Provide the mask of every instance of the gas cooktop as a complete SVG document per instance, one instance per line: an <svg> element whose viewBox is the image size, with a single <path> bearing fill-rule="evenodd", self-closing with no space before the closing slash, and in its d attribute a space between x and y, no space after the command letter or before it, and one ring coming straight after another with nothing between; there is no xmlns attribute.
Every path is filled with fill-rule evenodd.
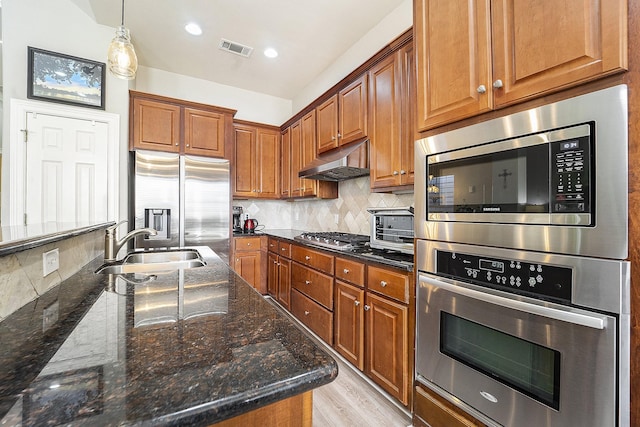
<svg viewBox="0 0 640 427"><path fill-rule="evenodd" d="M294 237L294 240L304 241L306 243L322 247L346 251L367 246L368 246L370 240L370 236L340 232L306 232Z"/></svg>

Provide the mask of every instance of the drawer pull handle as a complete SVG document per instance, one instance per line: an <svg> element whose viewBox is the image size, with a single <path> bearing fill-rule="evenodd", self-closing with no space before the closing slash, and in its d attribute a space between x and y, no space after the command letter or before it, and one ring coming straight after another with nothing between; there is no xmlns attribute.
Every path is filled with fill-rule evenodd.
<svg viewBox="0 0 640 427"><path fill-rule="evenodd" d="M365 305L364 308L365 312L366 311L370 310L371 307L369 305Z"/></svg>
<svg viewBox="0 0 640 427"><path fill-rule="evenodd" d="M304 312L305 316L307 316L311 313L310 312L305 310Z"/></svg>
<svg viewBox="0 0 640 427"><path fill-rule="evenodd" d="M360 305L360 301L356 300L354 302L355 306L359 306Z"/></svg>
<svg viewBox="0 0 640 427"><path fill-rule="evenodd" d="M305 284L310 285L311 283L311 281L307 280L305 280Z"/></svg>
<svg viewBox="0 0 640 427"><path fill-rule="evenodd" d="M343 271L344 274L348 274L349 273L349 269L345 268Z"/></svg>
<svg viewBox="0 0 640 427"><path fill-rule="evenodd" d="M307 255L306 257L305 255L305 260L307 260L307 261L311 259L311 257Z"/></svg>
<svg viewBox="0 0 640 427"><path fill-rule="evenodd" d="M247 246L251 246L251 243L247 243Z"/></svg>
<svg viewBox="0 0 640 427"><path fill-rule="evenodd" d="M286 248L282 247L284 248L281 248L281 251L286 251Z"/></svg>
<svg viewBox="0 0 640 427"><path fill-rule="evenodd" d="M387 286L387 282L383 280L383 281L380 282L380 284L382 287L386 287Z"/></svg>

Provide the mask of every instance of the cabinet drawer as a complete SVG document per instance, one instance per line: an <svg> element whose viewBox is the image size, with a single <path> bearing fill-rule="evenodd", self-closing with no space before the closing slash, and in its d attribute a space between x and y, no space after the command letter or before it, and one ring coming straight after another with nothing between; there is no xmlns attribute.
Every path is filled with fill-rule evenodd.
<svg viewBox="0 0 640 427"><path fill-rule="evenodd" d="M292 259L300 263L324 272L333 276L334 268L334 256L295 245L292 248Z"/></svg>
<svg viewBox="0 0 640 427"><path fill-rule="evenodd" d="M333 314L301 293L296 290L292 290L291 297L291 308L292 314L321 338L331 346L333 343Z"/></svg>
<svg viewBox="0 0 640 427"><path fill-rule="evenodd" d="M293 262L291 279L293 288L298 290L330 310L333 310L333 277L324 274Z"/></svg>
<svg viewBox="0 0 640 427"><path fill-rule="evenodd" d="M278 253L279 242L280 243L277 239L270 237L268 239L268 250L269 252Z"/></svg>
<svg viewBox="0 0 640 427"><path fill-rule="evenodd" d="M235 251L239 252L244 251L260 251L260 237L240 237L234 239L234 247Z"/></svg>
<svg viewBox="0 0 640 427"><path fill-rule="evenodd" d="M278 251L279 255L287 258L291 258L291 250L292 246L291 243L280 241L279 244Z"/></svg>
<svg viewBox="0 0 640 427"><path fill-rule="evenodd" d="M484 424L465 414L460 410L429 391L420 386L416 386L414 397L414 425L423 425L415 423L415 417L432 427L473 427L484 426Z"/></svg>
<svg viewBox="0 0 640 427"><path fill-rule="evenodd" d="M335 262L335 278L352 283L361 287L364 287L365 271L365 265L359 262L336 257Z"/></svg>
<svg viewBox="0 0 640 427"><path fill-rule="evenodd" d="M376 292L405 303L409 302L409 274L372 266L368 266L367 286L370 291Z"/></svg>

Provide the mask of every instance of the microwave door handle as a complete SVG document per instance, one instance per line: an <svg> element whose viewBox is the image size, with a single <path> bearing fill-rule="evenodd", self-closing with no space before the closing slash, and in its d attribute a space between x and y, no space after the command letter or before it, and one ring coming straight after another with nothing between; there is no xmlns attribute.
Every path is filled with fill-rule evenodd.
<svg viewBox="0 0 640 427"><path fill-rule="evenodd" d="M550 308L514 299L511 299L453 284L439 280L424 273L419 273L419 281L444 289L448 291L492 304L510 308L520 311L578 325L603 330L605 327L606 316L592 315L572 312L554 308Z"/></svg>

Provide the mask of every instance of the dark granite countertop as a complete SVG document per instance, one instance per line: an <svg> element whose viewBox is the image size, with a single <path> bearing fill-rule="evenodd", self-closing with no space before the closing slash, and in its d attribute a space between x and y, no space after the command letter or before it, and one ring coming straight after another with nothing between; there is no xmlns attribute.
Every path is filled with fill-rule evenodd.
<svg viewBox="0 0 640 427"><path fill-rule="evenodd" d="M0 323L0 425L200 425L208 425L283 399L308 391L332 381L337 375L337 364L313 339L258 293L209 250L205 267L156 274L152 276L134 275L115 276L94 274L102 259L96 259L76 274Z"/></svg>
<svg viewBox="0 0 640 427"><path fill-rule="evenodd" d="M311 248L330 252L336 255L351 257L357 259L387 266L403 269L409 271L413 271L414 263L414 259L413 255L396 252L386 251L368 248L361 250L346 251L324 247L320 247L304 241L294 240L294 237L303 233L306 231L291 229L268 229L263 231L264 234L282 239L291 241L301 245L305 245Z"/></svg>

